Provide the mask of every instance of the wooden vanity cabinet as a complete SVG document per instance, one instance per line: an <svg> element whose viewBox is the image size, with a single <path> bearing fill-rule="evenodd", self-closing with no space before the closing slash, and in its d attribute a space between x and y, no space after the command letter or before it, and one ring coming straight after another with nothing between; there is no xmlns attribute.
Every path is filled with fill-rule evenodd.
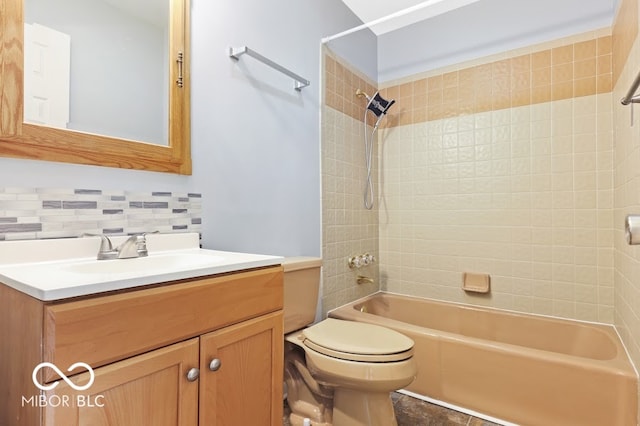
<svg viewBox="0 0 640 426"><path fill-rule="evenodd" d="M116 425L198 426L198 381L190 382L185 379L189 369L198 364L199 343L197 338L162 348L125 360L117 362L95 369L95 381L88 391L76 391L63 381L54 390L46 392L47 398L53 404L45 407L44 424L76 426L85 425L99 426ZM74 378L74 382L80 385L88 383L90 379L87 373ZM66 397L75 403L67 405L56 403Z"/></svg>
<svg viewBox="0 0 640 426"><path fill-rule="evenodd" d="M282 410L283 402L282 392L283 380L283 320L282 313L278 312L240 323L200 337L200 426L262 425L282 426L283 416Z"/></svg>
<svg viewBox="0 0 640 426"><path fill-rule="evenodd" d="M0 404L0 425L35 426L109 425L114 426L186 426L281 425L283 363L282 268L278 266L237 273L186 280L148 288L67 301L41 302L0 284L0 339L0 390L4 400ZM92 366L95 375L93 384L87 390L76 390L62 379L54 389L42 392L46 404L24 404L21 397L40 394L30 376L34 368L40 362L50 362L64 372L75 362L85 362ZM77 388L89 384L90 374L78 366L79 374L69 377ZM60 378L52 368L42 368L39 375L39 383L52 383ZM10 345L23 353L18 356Z"/></svg>

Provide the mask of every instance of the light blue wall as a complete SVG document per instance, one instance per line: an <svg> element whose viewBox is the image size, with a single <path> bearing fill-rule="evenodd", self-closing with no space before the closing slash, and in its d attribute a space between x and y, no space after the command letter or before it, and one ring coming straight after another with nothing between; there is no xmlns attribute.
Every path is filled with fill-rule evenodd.
<svg viewBox="0 0 640 426"><path fill-rule="evenodd" d="M319 255L321 230L320 207L319 135L320 123L320 39L361 23L340 0L215 0L192 0L192 140L193 176L188 176L0 158L0 181L3 186L24 186L201 192L203 197L203 245L209 248L289 255ZM311 86L298 93L292 89L293 81L247 57L236 63L227 56L227 47L246 45L312 81ZM362 48L375 57L375 43Z"/></svg>
<svg viewBox="0 0 640 426"><path fill-rule="evenodd" d="M433 18L425 22L419 22L401 29L381 35L378 40L378 82L385 82L430 70L506 51L610 26L619 0L540 0L536 1L512 0L484 0Z"/></svg>
<svg viewBox="0 0 640 426"><path fill-rule="evenodd" d="M360 23L340 0L291 0L266 1L259 0L194 0L193 26L192 99L192 136L197 143L193 146L195 182L205 195L203 201L206 211L203 217L205 244L225 249L275 253L287 255L320 255L321 222L320 215L320 148L319 143L321 87L320 75L320 39ZM227 48L245 45L311 81L311 85L300 92L293 91L293 80L246 56L235 62L228 57ZM375 43L369 46L369 55L375 55Z"/></svg>

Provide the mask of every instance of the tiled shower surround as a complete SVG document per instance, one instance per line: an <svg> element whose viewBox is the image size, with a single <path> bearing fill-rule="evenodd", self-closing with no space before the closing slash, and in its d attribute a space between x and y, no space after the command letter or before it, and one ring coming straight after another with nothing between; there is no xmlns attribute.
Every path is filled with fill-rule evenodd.
<svg viewBox="0 0 640 426"><path fill-rule="evenodd" d="M377 212L377 231L370 230L370 239L378 232L380 288L399 293L529 312L613 323L613 142L611 81L612 77L612 39L609 28L469 62L383 84L382 95L397 100L379 133L377 142L379 206ZM350 131L351 126L362 126L355 90L364 83L343 59L327 60L325 101L343 123L343 150L363 145L362 137ZM468 295L460 288L464 271L491 274L493 291L488 295ZM334 175L362 174L363 159L345 156ZM345 209L355 218L362 205L355 204ZM347 296L333 303L348 303ZM341 235L348 240L348 226Z"/></svg>
<svg viewBox="0 0 640 426"><path fill-rule="evenodd" d="M77 237L85 233L99 233L109 235L125 235L135 233L158 231L162 233L179 232L201 232L201 194L191 193L151 192L133 192L120 190L48 188L0 188L0 240L17 240Z"/></svg>
<svg viewBox="0 0 640 426"><path fill-rule="evenodd" d="M379 136L379 153L382 166L379 177L387 220L380 223L381 268L386 280L380 284L389 291L526 312L609 323L613 323L613 181L612 74L612 39L609 28L524 49L411 77L408 81L386 84L382 94L397 99L398 110ZM463 272L490 273L492 288L491 295L468 294L460 289Z"/></svg>
<svg viewBox="0 0 640 426"><path fill-rule="evenodd" d="M377 263L358 269L349 269L346 261L349 257L367 253L374 255L378 260L378 207L377 202L371 211L363 207L363 198L366 175L364 141L364 130L362 121L363 109L366 104L364 98L355 98L355 89L359 88L373 95L373 84L353 70L336 61L333 56L325 56L327 90L322 121L322 239L323 273L322 308L324 313L347 302L377 291L379 279ZM372 176L378 176L377 154L374 150L373 155ZM358 274L373 279L373 283L357 284ZM349 114L342 113L341 109L347 109ZM374 180L375 189L377 195L377 184Z"/></svg>

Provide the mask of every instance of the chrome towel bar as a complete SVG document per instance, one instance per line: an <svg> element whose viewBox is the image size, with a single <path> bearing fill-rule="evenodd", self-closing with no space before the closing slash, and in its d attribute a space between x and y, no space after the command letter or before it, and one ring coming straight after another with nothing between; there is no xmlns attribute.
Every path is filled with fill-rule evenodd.
<svg viewBox="0 0 640 426"><path fill-rule="evenodd" d="M229 56L235 60L239 60L239 56L246 54L252 57L274 69L294 79L295 80L294 87L295 91L300 91L305 87L310 86L310 81L269 59L246 46L237 48L229 47Z"/></svg>

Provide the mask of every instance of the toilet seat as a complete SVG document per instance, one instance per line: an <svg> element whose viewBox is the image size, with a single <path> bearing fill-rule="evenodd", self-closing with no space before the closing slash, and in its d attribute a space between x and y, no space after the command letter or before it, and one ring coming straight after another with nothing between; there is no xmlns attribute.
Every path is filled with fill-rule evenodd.
<svg viewBox="0 0 640 426"><path fill-rule="evenodd" d="M403 361L410 358L413 354L413 348L414 342L409 338L391 329L371 324L329 318L301 331L304 338L303 344L310 349L327 356L349 361L378 363Z"/></svg>

